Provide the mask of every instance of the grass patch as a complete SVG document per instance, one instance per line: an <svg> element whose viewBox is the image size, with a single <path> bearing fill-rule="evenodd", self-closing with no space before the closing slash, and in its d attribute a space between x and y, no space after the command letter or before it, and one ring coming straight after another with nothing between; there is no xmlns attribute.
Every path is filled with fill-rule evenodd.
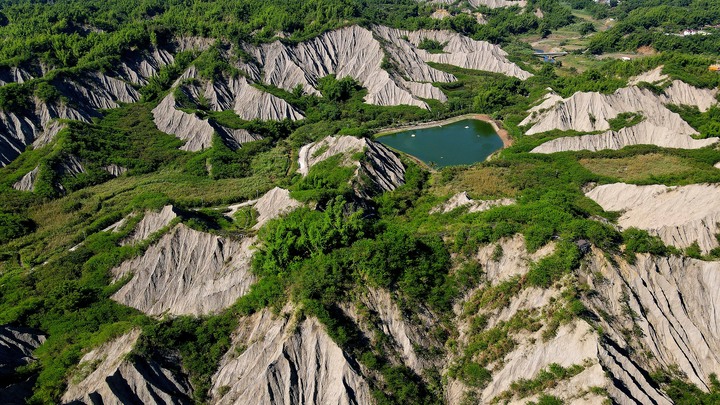
<svg viewBox="0 0 720 405"><path fill-rule="evenodd" d="M36 232L14 240L7 247L19 250L24 263L39 264L56 254L60 254L98 230L113 223L135 208L144 209L146 205L154 200L158 201L157 205L170 203L182 207L192 207L220 205L253 199L267 191L274 185L271 179L265 176L254 176L245 178L215 180L188 175L176 170L165 170L150 174L117 178L96 186L86 188L55 200L29 207L26 216L36 224ZM63 207L73 207L72 211Z"/></svg>
<svg viewBox="0 0 720 405"><path fill-rule="evenodd" d="M447 375L452 378L457 378L474 387L483 388L491 379L491 374L488 368L492 369L495 364L502 362L506 355L513 351L517 344L513 336L524 330L532 333L543 327L531 311L520 311L507 321L502 321L492 328L486 329L487 321L483 314L472 319L468 333L468 342L457 362L451 366Z"/></svg>
<svg viewBox="0 0 720 405"><path fill-rule="evenodd" d="M585 369L585 365L573 365L566 368L556 363L552 363L547 368L542 370L532 379L520 379L512 383L509 390L504 392L495 399L495 402L502 402L509 401L514 398L526 398L544 391L555 387L559 382L568 380L581 372Z"/></svg>
<svg viewBox="0 0 720 405"><path fill-rule="evenodd" d="M475 166L469 168L455 166L444 168L436 179L436 186L432 189L437 196L455 194L459 192L466 191L471 198L492 198L513 197L517 195L518 190L509 184L507 177L509 173L508 168L498 167Z"/></svg>
<svg viewBox="0 0 720 405"><path fill-rule="evenodd" d="M626 182L637 182L650 179L649 178L669 175L686 174L696 169L693 164L679 157L655 153L623 158L586 158L579 161L581 165L596 174L613 178Z"/></svg>
<svg viewBox="0 0 720 405"><path fill-rule="evenodd" d="M623 128L633 126L640 123L644 120L644 116L638 112L623 112L616 117L608 121L611 130L618 131Z"/></svg>

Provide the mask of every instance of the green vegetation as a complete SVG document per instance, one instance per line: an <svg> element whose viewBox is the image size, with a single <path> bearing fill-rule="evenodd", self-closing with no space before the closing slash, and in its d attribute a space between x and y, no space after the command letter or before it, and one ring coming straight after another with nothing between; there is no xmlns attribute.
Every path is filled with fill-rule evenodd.
<svg viewBox="0 0 720 405"><path fill-rule="evenodd" d="M270 41L282 32L291 41L296 42L311 38L325 31L352 23L368 24L379 23L405 29L449 29L487 39L503 41L510 35L529 31L554 29L572 22L573 18L569 9L552 0L537 1L533 6L542 9L545 15L542 20L530 13L517 15L516 10L490 10L488 25L478 24L474 17L461 13L451 18L436 20L430 18L433 8L410 0L391 1L383 0L354 0L342 2L331 0L318 0L298 2L246 0L240 3L227 1L201 1L189 7L180 1L138 3L118 0L97 4L89 4L83 0L74 0L60 4L37 3L29 1L3 1L0 6L7 23L0 25L0 36L4 40L0 52L0 59L11 65L21 65L32 61L35 55L41 55L40 61L47 65L66 68L77 67L111 67L118 57L136 47L142 48L152 45L162 45L174 36L194 35L254 42ZM212 75L212 69L205 71Z"/></svg>
<svg viewBox="0 0 720 405"><path fill-rule="evenodd" d="M204 1L189 7L178 1L145 3L141 4L119 0L96 5L80 0L54 5L21 1L3 1L0 5L9 23L0 27L0 35L5 41L0 53L0 59L18 64L31 60L33 55L42 55L42 61L49 65L63 67L109 64L114 58L131 49L160 43L175 35L191 35L234 38L238 40L267 41L280 32L289 33L292 40L299 41L344 24L349 20L356 22L369 21L375 22L382 21L396 25L415 27L419 24L430 22L428 9L423 10L410 0L389 3L381 0L357 1L342 3L326 0L289 3L281 1L245 1L241 3Z"/></svg>
<svg viewBox="0 0 720 405"><path fill-rule="evenodd" d="M585 22L581 24L579 28L579 33L582 35L586 35L595 32L596 30L595 26L590 22Z"/></svg>
<svg viewBox="0 0 720 405"><path fill-rule="evenodd" d="M306 176L296 183L291 193L292 197L302 201L310 201L310 200L323 202L338 195L342 195L349 196L352 192L352 188L350 184L350 180L355 171L354 167L347 165L343 165L344 156L340 155L336 155L319 163L312 167Z"/></svg>
<svg viewBox="0 0 720 405"><path fill-rule="evenodd" d="M623 128L633 126L643 121L645 117L640 113L624 112L626 113L621 113L616 117L608 121L611 131L618 131Z"/></svg>
<svg viewBox="0 0 720 405"><path fill-rule="evenodd" d="M12 213L4 213L0 212L0 244L4 244L9 242L12 240L28 234L34 230L34 224L30 219L21 215Z"/></svg>
<svg viewBox="0 0 720 405"><path fill-rule="evenodd" d="M195 399L199 402L204 402L207 398L212 376L215 372L221 357L226 353L230 346L230 336L237 325L236 313L228 312L223 315L204 319L185 316L164 320L157 323L150 324L145 327L141 338L134 350L133 354L150 358L154 356L170 355L179 352L183 359L183 365L189 372L190 378L194 388Z"/></svg>
<svg viewBox="0 0 720 405"><path fill-rule="evenodd" d="M577 242L583 239L612 256L623 255L632 264L638 253L681 254L644 231L631 228L621 233L598 218L617 219L582 194L587 183L684 184L720 181L718 149L670 150L645 145L610 151L534 155L526 152L548 139L577 133L555 131L530 137L518 126L529 106L550 88L565 97L582 90L610 93L626 85L628 78L663 64L663 73L704 89L720 86L720 75L706 69L716 58L718 32L709 27L710 36L682 37L664 34L719 23L718 8L700 0L664 3L634 0L606 6L587 0L572 0L568 4L588 18L616 18L618 23L604 31L598 21L580 22L566 5L554 0L532 0L526 8L480 9L488 23L479 25L475 16L449 6L450 18L430 19L434 6L412 0L212 1L108 1L97 4L79 0L48 2L0 0L0 65L36 72L40 63L56 70L39 79L0 86L0 109L7 113L33 109L32 98L68 103L56 85L84 71L111 71L138 50L169 46L173 38L185 36L221 38L229 42L201 52L181 52L146 85L138 87L143 101L100 112L90 123L71 121L49 146L28 149L0 173L0 322L37 328L48 334L48 341L34 353L39 361L24 371L39 376L30 403L57 403L84 352L137 327L143 332L130 360L180 357L178 367L191 378L196 402L206 402L211 378L240 318L267 307L277 312L290 301L300 317L317 317L333 340L366 368L374 399L380 404L441 403L444 378L456 378L475 391L485 387L520 335L537 332L545 341L553 338L560 327L578 318L589 319L585 298L592 293L573 276L584 260ZM274 122L244 121L230 111L209 111L207 100L175 89L182 108L221 126L249 131L263 138L233 150L217 135L207 150L193 153L179 150L183 142L156 129L151 111L191 63L208 80L243 74L234 63L253 59L237 45L274 40L296 43L331 29L356 23L410 29L448 29L503 45L510 58L535 75L525 80L438 64L431 65L458 78L454 83L434 83L449 98L445 104L429 99L430 110L407 106L383 107L363 103L367 90L351 77L323 76L316 85L323 97L306 94L300 86L290 91L259 83L253 84L302 110L305 120ZM142 253L162 232L138 246L119 246L146 209L158 209L167 204L175 205L187 226L232 238L250 234L259 236L252 267L258 282L230 308L214 316L150 318L109 299L125 280L111 284L110 269ZM365 156L333 156L313 166L306 177L296 173L298 147L330 135L369 136L379 128L464 114L481 112L501 120L515 143L490 161L468 167L448 167L432 175L406 160L405 186L380 194L364 178L356 179L354 162ZM388 290L408 322L417 322L422 309L437 319L425 347L416 348L423 356L456 355L446 376L434 369L422 376L397 361L397 349L359 299L369 288ZM629 61L593 61L583 73L537 61L523 38L548 36L560 27L579 33L592 53L652 47L665 53ZM554 242L554 252L530 264L528 273L489 284L476 257L479 248L490 245L493 261L507 256L498 241L521 234L530 253ZM245 207L229 219L221 212L229 204L254 199L278 185L306 205L253 231L258 211ZM563 367L553 364L530 380L516 381L505 395L510 398L540 394L538 404L555 404L561 401L542 392L582 371L582 366ZM557 288L560 296L542 310L522 311L489 327L488 317L506 308L527 287ZM478 199L515 198L517 203L473 214L464 210L428 215L431 208L462 190ZM674 375L658 381L677 403L717 403L717 379L707 394ZM720 110L670 106L705 137L720 135ZM467 294L462 316L469 324L466 343L460 344L452 305ZM11 186L34 167L40 168L34 193L16 191ZM371 333L367 336L342 309L345 304L363 308ZM609 123L614 131L643 121L640 112L621 114ZM82 163L86 173L68 175L61 166L72 156ZM424 37L419 48L440 53L446 44ZM130 218L117 234L100 231L124 217ZM128 170L116 179L104 169L113 164ZM703 258L696 244L683 253ZM662 86L641 84L654 93L663 93ZM578 51L573 57L592 59ZM186 90L198 84L186 80Z"/></svg>
<svg viewBox="0 0 720 405"><path fill-rule="evenodd" d="M539 399L537 403L536 403L532 401L528 402L528 405L563 405L563 401L554 396L549 395L545 394L542 394Z"/></svg>
<svg viewBox="0 0 720 405"><path fill-rule="evenodd" d="M622 50L634 50L642 46L651 46L660 51L683 51L688 53L703 54L715 53L717 49L718 37L716 29L710 26L720 23L720 8L701 0L659 2L638 0L622 2L611 8L598 7L589 0L575 0L573 7L589 9L598 18L615 17L621 20L610 29L597 34L591 40L589 50L594 53ZM702 35L682 36L683 31L688 29L706 29L710 35Z"/></svg>
<svg viewBox="0 0 720 405"><path fill-rule="evenodd" d="M720 108L713 106L706 111L701 113L696 107L686 106L678 106L670 105L669 107L672 111L677 113L694 128L700 133L700 138L716 137L720 136Z"/></svg>
<svg viewBox="0 0 720 405"><path fill-rule="evenodd" d="M472 319L468 343L457 363L451 366L448 375L453 378L458 378L473 387L482 388L491 380L491 374L486 367L501 360L516 347L516 343L512 336L524 330L532 332L539 330L542 326L534 315L526 311L520 311L507 322L502 321L490 329L486 329L486 319L481 315Z"/></svg>
<svg viewBox="0 0 720 405"><path fill-rule="evenodd" d="M563 241L558 244L555 253L538 261L530 270L527 274L526 281L532 286L548 288L565 274L579 265L580 253L578 249L574 244Z"/></svg>
<svg viewBox="0 0 720 405"><path fill-rule="evenodd" d="M505 308L509 305L510 301L523 287L520 281L520 277L515 276L494 286L483 288L471 297L464 305L464 314L469 315L477 313L480 308L492 310Z"/></svg>
<svg viewBox="0 0 720 405"><path fill-rule="evenodd" d="M435 238L418 239L397 225L374 223L366 218L362 209L347 213L351 208L343 198L337 197L327 203L323 213L300 208L283 219L273 221L260 232L263 249L254 256L253 267L258 276L282 277L296 301L317 300L325 305L330 305L343 299L344 293L357 283L399 290L404 292L408 300L416 302L434 301L428 295L436 293L433 288L443 283L443 276L449 263L449 257L441 242Z"/></svg>
<svg viewBox="0 0 720 405"><path fill-rule="evenodd" d="M0 109L13 112L22 112L30 108L29 99L22 84L10 83L7 85L0 87Z"/></svg>
<svg viewBox="0 0 720 405"><path fill-rule="evenodd" d="M484 90L478 93L474 100L474 109L479 112L486 113L493 113L505 107L516 104L521 97L526 97L529 93L525 85L521 80L514 78L509 78L495 83Z"/></svg>
<svg viewBox="0 0 720 405"><path fill-rule="evenodd" d="M443 49L445 45L436 40L428 38L424 38L418 43L418 48L421 49L426 50L431 53L443 53Z"/></svg>
<svg viewBox="0 0 720 405"><path fill-rule="evenodd" d="M108 299L114 290L109 284L108 270L125 259L141 252L143 247L116 247L115 242L121 234L111 236L99 234L88 238L82 246L59 260L40 267L32 274L16 271L8 271L12 262L6 264L6 270L2 276L3 292L0 301L3 310L0 314L0 323L15 323L41 329L50 335L37 354L40 371L32 402L52 402L63 393L64 378L70 367L79 361L83 348L92 346L125 332L133 325L142 323L144 318L131 309L122 306Z"/></svg>
<svg viewBox="0 0 720 405"><path fill-rule="evenodd" d="M542 370L532 379L522 379L512 383L509 390L497 397L497 401L509 400L514 397L521 398L526 398L552 388L556 386L559 382L567 380L582 372L586 367L582 365L573 365L567 368L563 367L559 364L553 363L548 366L547 369Z"/></svg>
<svg viewBox="0 0 720 405"><path fill-rule="evenodd" d="M720 160L720 151L713 148L706 148L694 150L668 150L649 145L638 145L615 151L607 150L594 153L582 152L577 153L581 164L599 175L606 177L608 182L618 180L627 181L638 184L652 184L681 185L701 183L714 183L720 181L720 172L712 166Z"/></svg>
<svg viewBox="0 0 720 405"><path fill-rule="evenodd" d="M676 372L671 369L670 372L661 372L653 374L654 380L662 386L666 391L668 395L675 403L684 405L695 404L707 405L717 403L720 399L720 383L717 377L714 373L710 375L710 381L709 392L702 391L696 386L690 383Z"/></svg>
<svg viewBox="0 0 720 405"><path fill-rule="evenodd" d="M629 228L622 233L625 244L625 256L629 263L633 264L636 260L636 253L649 253L655 255L666 255L670 253L675 253L676 251L671 248L666 247L662 241L658 237L649 235L646 231L640 230L636 228Z"/></svg>
<svg viewBox="0 0 720 405"><path fill-rule="evenodd" d="M689 175L696 170L703 170L702 166L690 160L684 159L676 156L659 153L649 153L630 157L610 158L585 158L579 161L585 167L593 172L605 177L617 179L622 182L639 183L644 183L654 181L656 179L671 176L685 176ZM711 167L704 167L709 171Z"/></svg>

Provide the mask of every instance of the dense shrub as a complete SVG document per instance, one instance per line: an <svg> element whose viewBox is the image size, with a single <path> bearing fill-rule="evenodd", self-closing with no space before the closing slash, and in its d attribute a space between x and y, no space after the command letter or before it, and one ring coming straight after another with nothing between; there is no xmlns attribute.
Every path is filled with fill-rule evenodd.
<svg viewBox="0 0 720 405"><path fill-rule="evenodd" d="M668 253L668 249L662 241L656 236L651 236L646 231L635 228L629 228L622 233L623 240L625 244L625 254L629 262L635 262L635 253L649 253L655 255L664 255Z"/></svg>
<svg viewBox="0 0 720 405"><path fill-rule="evenodd" d="M0 212L0 244L4 244L14 239L27 234L33 231L35 227L33 221L28 218L18 214L10 213Z"/></svg>

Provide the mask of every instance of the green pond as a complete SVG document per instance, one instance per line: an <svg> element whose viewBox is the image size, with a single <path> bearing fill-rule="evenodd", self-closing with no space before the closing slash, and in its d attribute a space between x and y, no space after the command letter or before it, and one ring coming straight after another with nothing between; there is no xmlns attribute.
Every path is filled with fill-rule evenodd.
<svg viewBox="0 0 720 405"><path fill-rule="evenodd" d="M468 119L449 124L422 129L410 130L382 136L377 138L379 142L418 158L427 164L433 164L439 167L458 165L465 165L483 161L490 155L504 146L502 140L489 123L480 120Z"/></svg>

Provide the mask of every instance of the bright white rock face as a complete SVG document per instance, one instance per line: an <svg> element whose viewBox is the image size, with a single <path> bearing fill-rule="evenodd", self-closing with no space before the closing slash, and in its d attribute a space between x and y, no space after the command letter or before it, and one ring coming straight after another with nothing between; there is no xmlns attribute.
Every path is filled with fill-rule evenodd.
<svg viewBox="0 0 720 405"><path fill-rule="evenodd" d="M412 105L424 108L429 108L423 99L447 100L443 93L428 83L435 82L450 82L456 80L455 76L430 67L427 62L445 63L471 69L492 71L524 79L532 76L507 60L506 53L496 46L482 41L476 41L450 31L421 31L413 32L376 26L370 30L357 26L353 26L329 32L309 41L293 46L276 42L258 47L248 47L248 52L254 55L265 74L265 82L287 90L301 86L306 93L319 95L316 84L320 78L334 73L338 79L350 75L369 91L365 101L371 104L384 105ZM442 54L431 54L416 47L423 38L435 39L447 43ZM383 67L387 63L391 64L397 73L391 73ZM379 42L374 36L380 37L384 42Z"/></svg>
<svg viewBox="0 0 720 405"><path fill-rule="evenodd" d="M196 231L180 223L155 244L148 248L143 255L125 262L111 271L115 281L131 275L131 279L112 296L113 300L135 308L148 314L157 316L165 314L180 315L201 315L214 313L230 306L241 296L247 293L256 279L250 270L252 252L251 247L255 241L254 236L235 241Z"/></svg>
<svg viewBox="0 0 720 405"><path fill-rule="evenodd" d="M154 121L159 130L169 134L173 134L186 142L180 149L188 151L198 151L212 147L213 137L216 132L229 147L236 149L244 143L260 139L260 137L251 133L244 129L230 129L218 126L214 126L206 119L201 119L196 115L182 111L171 91L153 111Z"/></svg>
<svg viewBox="0 0 720 405"><path fill-rule="evenodd" d="M697 242L702 252L706 253L719 246L716 235L720 230L720 205L716 204L720 196L720 186L712 184L701 184L673 187L659 185L639 186L621 183L598 186L586 194L607 211L622 211L622 215L618 220L618 224L625 229L633 227L645 230L661 238L664 243L683 249Z"/></svg>
<svg viewBox="0 0 720 405"><path fill-rule="evenodd" d="M720 262L708 262L682 257L654 257L648 254L638 254L636 263L631 265L623 260L616 260L617 265L610 263L599 250L593 252L588 269L602 276L590 285L600 293L589 305L598 305L617 320L609 324L604 321L601 325L618 343L622 343L622 328L627 327L628 308L636 319L629 324L640 328L635 350L648 350L651 354L649 367L666 367L676 366L695 384L707 392L710 382L709 374L720 372L720 328L718 324L717 309L720 305L716 292L720 284Z"/></svg>
<svg viewBox="0 0 720 405"><path fill-rule="evenodd" d="M357 368L357 364L349 361L342 349L335 344L325 331L324 327L314 318L298 320L293 317L291 308L286 308L280 316L276 316L266 309L248 317L242 318L234 336L232 347L222 359L218 372L213 376L211 393L213 402L219 404L256 404L260 405L301 404L315 403L319 404L358 405L372 403L369 386Z"/></svg>
<svg viewBox="0 0 720 405"><path fill-rule="evenodd" d="M613 93L608 95L595 92L578 92L565 99L552 92L548 93L541 103L529 110L529 114L519 125L531 127L525 133L531 135L556 130L585 132L606 131L602 133L557 138L537 146L530 152L537 153L549 153L584 150L595 151L609 149L616 150L628 146L642 144L649 144L667 148L698 149L718 142L718 138L698 139L692 138L699 133L678 115L667 108L668 104L696 106L701 111L705 111L717 102L716 98L717 90L701 89L689 85L676 79L659 95L649 90L634 86L619 89ZM614 131L610 130L610 121L622 113L640 113L643 117L640 123ZM633 84L650 80L668 80L667 76L662 75L658 69L630 79Z"/></svg>
<svg viewBox="0 0 720 405"><path fill-rule="evenodd" d="M428 62L448 64L470 69L490 71L525 79L532 76L507 59L507 54L497 46L483 41L477 41L449 31L405 31L376 26L371 29L352 26L328 32L314 39L295 45L286 45L278 41L258 46L241 45L255 59L251 61L235 60L232 48L221 52L243 76L213 82L200 80L200 85L185 83L189 79L199 79L197 70L193 65L173 84L195 101L208 100L213 111L233 110L242 120L301 120L304 114L286 101L254 86L259 81L290 91L299 85L306 93L318 95L318 79L334 73L338 78L350 76L368 90L365 102L385 106L408 105L425 109L430 108L425 100L447 101L445 94L431 83L456 81L454 76L429 66ZM89 122L100 114L97 110L117 108L122 103L133 103L140 100L140 94L132 85L143 86L164 67L175 63L173 53L189 50L207 50L215 41L207 38L184 37L176 39L168 49L154 47L129 53L109 73L89 72L73 78L63 77L54 80L53 84L70 103L35 101L31 112L19 114L0 110L0 165L5 166L18 156L29 144L37 148L49 144L64 126L59 120L77 120ZM243 129L230 129L183 111L171 91L152 112L158 130L176 136L186 142L181 149L188 151L198 151L211 147L214 132L231 148L238 149L241 145L262 138ZM0 84L25 81L42 74L15 68L0 70ZM435 39L445 44L443 54L432 54L417 47L423 38ZM680 90L676 97L686 97ZM493 1L499 5L506 0Z"/></svg>
<svg viewBox="0 0 720 405"><path fill-rule="evenodd" d="M159 211L148 211L127 237L123 239L120 243L122 245L130 244L144 240L170 224L178 216L174 209L171 205L167 205Z"/></svg>
<svg viewBox="0 0 720 405"><path fill-rule="evenodd" d="M20 180L13 184L13 188L20 191L34 191L35 185L39 171L40 167L36 166L33 170L24 175Z"/></svg>
<svg viewBox="0 0 720 405"><path fill-rule="evenodd" d="M140 329L135 329L98 347L84 355L80 361L78 373L87 370L88 374L79 380L71 378L66 391L62 398L62 404L94 404L123 405L129 403L161 404L192 404L192 387L185 376L164 366L153 360L146 360L139 356L129 357L140 335Z"/></svg>

